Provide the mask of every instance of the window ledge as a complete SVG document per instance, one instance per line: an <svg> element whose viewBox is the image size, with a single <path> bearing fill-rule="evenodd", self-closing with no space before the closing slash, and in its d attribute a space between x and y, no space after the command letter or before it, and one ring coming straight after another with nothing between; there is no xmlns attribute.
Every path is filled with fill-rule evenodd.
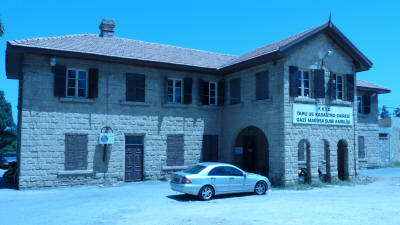
<svg viewBox="0 0 400 225"><path fill-rule="evenodd" d="M263 104L272 102L272 99L270 98L266 99L260 100L253 100L252 103L258 105L259 104Z"/></svg>
<svg viewBox="0 0 400 225"><path fill-rule="evenodd" d="M94 99L82 98L63 97L59 98L60 103L61 102L74 103L86 103L90 104L94 103Z"/></svg>
<svg viewBox="0 0 400 225"><path fill-rule="evenodd" d="M351 106L352 104L352 102L341 100L332 100L331 103L332 105L336 105Z"/></svg>
<svg viewBox="0 0 400 225"><path fill-rule="evenodd" d="M243 106L243 102L238 102L240 103L230 104L225 105L228 107L239 107Z"/></svg>
<svg viewBox="0 0 400 225"><path fill-rule="evenodd" d="M129 101L121 100L120 103L121 105L132 106L150 106L151 103L149 102L141 102Z"/></svg>
<svg viewBox="0 0 400 225"><path fill-rule="evenodd" d="M166 108L188 108L189 105L187 104L180 104L168 103L164 103L162 106Z"/></svg>
<svg viewBox="0 0 400 225"><path fill-rule="evenodd" d="M217 110L221 108L222 107L220 107L217 105L200 105L199 108L202 109L208 109Z"/></svg>
<svg viewBox="0 0 400 225"><path fill-rule="evenodd" d="M188 168L188 166L163 166L162 169L164 171L172 171L179 170L183 170Z"/></svg>
<svg viewBox="0 0 400 225"><path fill-rule="evenodd" d="M93 175L93 170L69 170L67 171L58 171L58 175Z"/></svg>
<svg viewBox="0 0 400 225"><path fill-rule="evenodd" d="M294 100L294 102L311 103L316 103L317 101L316 99L308 97L304 97L300 96L299 97L295 97Z"/></svg>

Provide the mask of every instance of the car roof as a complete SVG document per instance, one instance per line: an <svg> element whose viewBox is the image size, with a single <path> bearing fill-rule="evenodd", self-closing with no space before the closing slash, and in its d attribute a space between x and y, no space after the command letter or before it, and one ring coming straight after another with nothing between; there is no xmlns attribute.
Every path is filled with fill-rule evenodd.
<svg viewBox="0 0 400 225"><path fill-rule="evenodd" d="M213 162L201 162L203 163L198 163L198 165L207 166L205 167L212 166L234 166L232 165L227 163Z"/></svg>

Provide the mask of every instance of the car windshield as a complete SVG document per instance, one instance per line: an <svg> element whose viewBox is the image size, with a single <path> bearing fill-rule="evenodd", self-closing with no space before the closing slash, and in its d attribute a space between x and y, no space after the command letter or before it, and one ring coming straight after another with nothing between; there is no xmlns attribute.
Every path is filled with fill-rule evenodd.
<svg viewBox="0 0 400 225"><path fill-rule="evenodd" d="M197 165L190 167L182 172L193 174L197 174L201 172L201 171L207 167L200 165Z"/></svg>
<svg viewBox="0 0 400 225"><path fill-rule="evenodd" d="M10 153L3 153L2 156L5 157L16 157L16 153L12 152Z"/></svg>

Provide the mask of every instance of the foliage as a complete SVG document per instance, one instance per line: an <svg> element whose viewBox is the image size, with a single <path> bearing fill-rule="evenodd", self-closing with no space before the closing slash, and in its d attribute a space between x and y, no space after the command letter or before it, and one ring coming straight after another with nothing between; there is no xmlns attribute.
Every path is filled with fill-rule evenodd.
<svg viewBox="0 0 400 225"><path fill-rule="evenodd" d="M1 38L4 34L4 30L5 31L1 18L0 21L0 36Z"/></svg>
<svg viewBox="0 0 400 225"><path fill-rule="evenodd" d="M400 107L396 107L398 108L395 108L393 113L395 117L400 117Z"/></svg>
<svg viewBox="0 0 400 225"><path fill-rule="evenodd" d="M4 91L0 91L0 149L2 149L10 144L15 141L17 136L16 131L16 126L13 120L11 104L5 100Z"/></svg>
<svg viewBox="0 0 400 225"><path fill-rule="evenodd" d="M381 119L383 119L389 117L389 112L386 106L384 105L383 104L382 109L380 115Z"/></svg>

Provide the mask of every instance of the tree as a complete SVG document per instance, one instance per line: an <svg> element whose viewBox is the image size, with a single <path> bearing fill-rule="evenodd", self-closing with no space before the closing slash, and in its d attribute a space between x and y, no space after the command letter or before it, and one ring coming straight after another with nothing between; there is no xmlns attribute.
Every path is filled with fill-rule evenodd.
<svg viewBox="0 0 400 225"><path fill-rule="evenodd" d="M4 30L5 31L1 18L0 21L0 36L1 38L4 34Z"/></svg>
<svg viewBox="0 0 400 225"><path fill-rule="evenodd" d="M6 101L5 96L3 91L0 91L0 150L7 146L15 141L17 136L16 131L16 126L13 120L12 113L12 108L10 103Z"/></svg>
<svg viewBox="0 0 400 225"><path fill-rule="evenodd" d="M384 105L383 104L382 109L380 115L381 119L383 119L389 117L389 111L388 111L386 106Z"/></svg>
<svg viewBox="0 0 400 225"><path fill-rule="evenodd" d="M400 107L396 107L398 108L395 108L393 113L395 117L400 117Z"/></svg>

